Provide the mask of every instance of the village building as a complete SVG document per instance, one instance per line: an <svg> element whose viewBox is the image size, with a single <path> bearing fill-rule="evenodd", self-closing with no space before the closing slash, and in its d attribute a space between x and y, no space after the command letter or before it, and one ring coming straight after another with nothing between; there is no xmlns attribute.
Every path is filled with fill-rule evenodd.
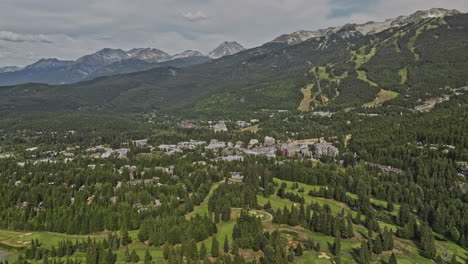
<svg viewBox="0 0 468 264"><path fill-rule="evenodd" d="M367 166L376 168L380 170L381 172L386 173L402 174L403 172L404 171L398 168L394 168L390 166L387 166L373 163L367 162L365 162L366 167Z"/></svg>
<svg viewBox="0 0 468 264"><path fill-rule="evenodd" d="M133 145L135 145L137 147L145 147L147 145L148 141L148 139L144 139L140 140L136 140L132 141Z"/></svg>
<svg viewBox="0 0 468 264"><path fill-rule="evenodd" d="M116 204L118 201L118 197L116 196L114 196L110 198L110 202L113 204Z"/></svg>
<svg viewBox="0 0 468 264"><path fill-rule="evenodd" d="M30 152L34 151L38 149L38 147L34 147L26 149L26 151Z"/></svg>
<svg viewBox="0 0 468 264"><path fill-rule="evenodd" d="M246 127L251 126L251 123L244 121L236 121L236 125L240 127Z"/></svg>
<svg viewBox="0 0 468 264"><path fill-rule="evenodd" d="M205 147L205 150L211 150L216 151L214 150L222 149L226 147L226 143L224 142L219 141L215 139L212 139L209 145Z"/></svg>
<svg viewBox="0 0 468 264"><path fill-rule="evenodd" d="M243 182L244 176L242 176L240 172L230 172L230 177L227 179L225 179L225 183L226 182L229 184L244 184Z"/></svg>
<svg viewBox="0 0 468 264"><path fill-rule="evenodd" d="M234 147L237 149L241 149L244 148L244 142L242 141L237 141Z"/></svg>
<svg viewBox="0 0 468 264"><path fill-rule="evenodd" d="M154 177L151 179L136 180L128 181L127 184L129 185L136 186L134 185L146 184L144 185L151 184L158 184L160 180L160 178L158 177Z"/></svg>
<svg viewBox="0 0 468 264"><path fill-rule="evenodd" d="M315 150L314 154L319 157L322 156L331 156L333 157L337 155L339 151L332 143L327 142L323 141L325 142L317 143L315 145Z"/></svg>
<svg viewBox="0 0 468 264"><path fill-rule="evenodd" d="M313 112L312 115L324 117L332 117L333 115L334 114L330 112L316 111L317 112Z"/></svg>
<svg viewBox="0 0 468 264"><path fill-rule="evenodd" d="M224 161L243 161L243 156L241 155L231 155L233 156L228 156L220 158Z"/></svg>
<svg viewBox="0 0 468 264"><path fill-rule="evenodd" d="M159 199L155 199L154 203L155 207L160 207L161 205L161 201Z"/></svg>
<svg viewBox="0 0 468 264"><path fill-rule="evenodd" d="M188 142L181 142L176 145L181 149L188 149L192 150L198 147L199 146L206 145L206 141L201 141L191 140Z"/></svg>
<svg viewBox="0 0 468 264"><path fill-rule="evenodd" d="M274 146L276 142L276 140L272 137L266 136L264 139L264 145L267 146Z"/></svg>
<svg viewBox="0 0 468 264"><path fill-rule="evenodd" d="M212 127L214 131L214 132L218 133L216 132L224 132L228 131L227 127L224 121L221 121L219 122Z"/></svg>
<svg viewBox="0 0 468 264"><path fill-rule="evenodd" d="M257 156L259 155L262 155L272 158L276 157L276 148L274 147L255 147L250 150L247 150L243 153Z"/></svg>
<svg viewBox="0 0 468 264"><path fill-rule="evenodd" d="M251 139L249 143L248 148L253 148L251 147L255 146L259 144L259 141L256 139Z"/></svg>
<svg viewBox="0 0 468 264"><path fill-rule="evenodd" d="M195 122L187 121L181 121L178 125L180 128L189 129L197 128L198 126Z"/></svg>

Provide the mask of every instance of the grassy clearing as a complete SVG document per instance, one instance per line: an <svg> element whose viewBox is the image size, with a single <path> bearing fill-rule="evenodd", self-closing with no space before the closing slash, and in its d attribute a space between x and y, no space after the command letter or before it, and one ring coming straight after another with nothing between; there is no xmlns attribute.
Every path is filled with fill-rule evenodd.
<svg viewBox="0 0 468 264"><path fill-rule="evenodd" d="M319 80L319 81L326 80L330 80L330 75L327 71L327 67L326 67L320 66L322 67L318 67L318 71L317 76Z"/></svg>
<svg viewBox="0 0 468 264"><path fill-rule="evenodd" d="M240 131L246 132L250 132L257 133L260 129L259 124L256 125L240 129L242 130Z"/></svg>
<svg viewBox="0 0 468 264"><path fill-rule="evenodd" d="M369 53L366 53L367 46L364 46L359 49L360 50L354 51L352 51L352 55L354 59L356 69L358 68L369 61L376 53L376 48L374 47L373 46Z"/></svg>
<svg viewBox="0 0 468 264"><path fill-rule="evenodd" d="M358 79L359 79L365 82L370 84L372 86L377 87L378 85L374 82L373 82L368 79L367 72L363 70L357 70L358 75Z"/></svg>
<svg viewBox="0 0 468 264"><path fill-rule="evenodd" d="M373 86L377 87L378 85L376 83L369 80L366 71L360 69L361 66L369 61L376 53L376 47L372 47L372 48L369 53L366 53L367 46L363 46L363 47L356 51L352 51L352 59L354 60L355 64L355 68L358 75L358 79L368 83L372 86Z"/></svg>
<svg viewBox="0 0 468 264"><path fill-rule="evenodd" d="M401 48L399 43L399 39L406 35L408 33L405 31L403 32L398 32L394 34L391 38L393 38L394 39L392 43L395 47L396 52L399 53L401 52Z"/></svg>
<svg viewBox="0 0 468 264"><path fill-rule="evenodd" d="M416 42L418 37L425 31L437 28L439 27L439 25L429 24L425 24L417 29L415 35L410 38L408 42L408 47L410 50L414 55L416 61L420 60L421 55L416 51ZM444 22L446 21L444 20L443 20Z"/></svg>
<svg viewBox="0 0 468 264"><path fill-rule="evenodd" d="M364 104L363 107L367 108L374 107L380 105L384 102L395 98L399 95L399 93L392 91L381 89L376 98L372 102Z"/></svg>
<svg viewBox="0 0 468 264"><path fill-rule="evenodd" d="M207 196L200 205L195 207L193 211L187 214L186 215L187 220L188 219L197 214L204 216L205 215L209 214L208 207L208 202L214 191L218 188L219 184L220 183L215 183L211 188Z"/></svg>
<svg viewBox="0 0 468 264"><path fill-rule="evenodd" d="M310 111L310 104L314 101L312 97L312 90L314 86L314 84L310 84L306 86L307 87L301 89L301 93L303 94L303 98L298 108L299 111L305 112Z"/></svg>
<svg viewBox="0 0 468 264"><path fill-rule="evenodd" d="M68 239L74 241L88 238L89 237L99 239L106 237L106 233L101 233L89 235L70 235L58 233L46 232L18 232L4 231L0 231L0 243L4 244L8 246L19 248L23 248L29 246L32 239L37 239L46 247L51 247L56 244L60 241Z"/></svg>
<svg viewBox="0 0 468 264"><path fill-rule="evenodd" d="M319 197L313 197L307 194L309 191L314 190L316 191L325 186L313 186L305 184L298 183L299 188L295 190L291 190L290 188L293 182L275 179L279 184L286 183L288 187L287 191L304 197L306 204L318 203L321 206L328 205L333 213L338 214L343 211L347 215L351 215L352 217L356 217L357 213L349 208L348 205L345 204L332 199L328 199ZM274 209L282 209L285 205L288 209L291 206L292 202L287 199L282 199L275 195L271 195L270 197L266 198L258 194L257 198L258 202L262 205L267 203L269 201ZM396 232L397 228L395 225L387 224L389 223L379 222L379 224L382 229L386 227L395 231ZM386 205L388 204L384 201L377 200L375 199L371 199L371 203L379 206ZM391 213L395 214L399 211L399 206L395 204L395 210ZM353 198L358 198L355 194L348 193L347 195ZM297 191L300 187L304 189L304 194ZM276 187L275 192L280 188ZM366 219L363 215L361 219Z"/></svg>
<svg viewBox="0 0 468 264"><path fill-rule="evenodd" d="M399 75L401 79L400 82L400 84L405 84L407 82L408 76L408 66L407 66L403 68L399 71Z"/></svg>

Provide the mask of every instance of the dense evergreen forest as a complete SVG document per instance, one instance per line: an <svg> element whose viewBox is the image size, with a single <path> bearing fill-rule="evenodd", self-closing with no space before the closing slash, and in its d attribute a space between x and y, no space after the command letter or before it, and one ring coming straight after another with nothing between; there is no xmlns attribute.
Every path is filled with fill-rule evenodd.
<svg viewBox="0 0 468 264"><path fill-rule="evenodd" d="M467 180L460 172L461 162L468 160L467 96L462 94L435 106L430 112L396 112L392 106L339 113L327 118L312 114L287 112L260 115L260 131L243 133L233 121L227 121L228 131L214 133L206 121L199 120L197 128L179 128L180 118L166 116L144 115L135 120L107 116L50 114L37 120L34 116L2 120L0 172L0 230L22 234L66 234L70 236L50 241L44 236L18 248L17 263L114 263L118 262L217 263L303 263L324 253L336 263L343 262L370 263L377 260L396 261L412 254L427 260L432 259L439 263L453 259L458 263L467 260L468 238L468 203ZM202 146L169 155L156 146L190 140L248 142L252 139L262 141L266 135L285 141L293 137L298 140L319 137L336 145L340 153L334 157L323 156L316 161L299 155L287 156L278 151L276 158L244 155L243 161L228 161L217 158L229 155L220 150L208 150ZM90 150L98 144L106 148L128 148L127 157L96 158ZM411 243L416 253L402 253L402 243ZM0 246L9 247L16 244L0 237ZM240 181L229 180L234 172L242 176ZM136 141L147 137L146 145L140 146ZM361 112L379 113L370 116Z"/></svg>
<svg viewBox="0 0 468 264"><path fill-rule="evenodd" d="M336 34L289 46L282 43L272 43L209 63L183 69L165 68L99 79L68 86L27 85L0 88L0 262L24 264L94 264L136 263L203 264L370 263L468 263L468 121L467 64L468 14L441 18L431 18L375 34L346 39Z"/></svg>

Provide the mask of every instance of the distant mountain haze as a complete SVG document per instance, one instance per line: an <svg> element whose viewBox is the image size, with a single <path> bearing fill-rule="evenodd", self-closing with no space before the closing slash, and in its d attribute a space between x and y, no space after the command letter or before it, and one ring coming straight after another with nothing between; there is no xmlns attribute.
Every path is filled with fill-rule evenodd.
<svg viewBox="0 0 468 264"><path fill-rule="evenodd" d="M76 61L63 61L55 58L47 59L42 59L34 63L23 68L12 66L0 68L0 86L14 85L26 83L65 84L74 83L99 77L143 71L154 68L163 67L187 67L198 64L207 62L211 59L217 59L228 55L232 55L244 49L241 45L236 42L223 42L215 50L211 51L209 57L198 51L189 50L173 55L167 53L158 49L152 48L135 48L128 51L117 49L105 48L92 54L86 55L77 59Z"/></svg>

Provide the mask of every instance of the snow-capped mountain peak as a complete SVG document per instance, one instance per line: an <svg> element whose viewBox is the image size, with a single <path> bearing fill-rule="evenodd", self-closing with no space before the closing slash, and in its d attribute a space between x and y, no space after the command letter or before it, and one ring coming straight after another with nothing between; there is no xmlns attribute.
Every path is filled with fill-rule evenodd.
<svg viewBox="0 0 468 264"><path fill-rule="evenodd" d="M382 22L377 22L371 21L364 24L347 24L343 26L318 30L316 31L304 31L304 30L282 35L273 40L272 42L277 42L286 43L289 45L295 45L312 38L321 38L332 34L336 34L344 38L347 38L359 35L367 35L379 33L390 28L404 26L408 24L418 22L424 19L451 16L458 14L460 14L460 12L456 10L450 10L439 8L435 8L425 11L418 11L408 16L402 16L395 18L386 20Z"/></svg>
<svg viewBox="0 0 468 264"><path fill-rule="evenodd" d="M178 59L192 57L200 56L204 56L201 52L192 50L187 50L181 53L176 54L172 56L172 59Z"/></svg>
<svg viewBox="0 0 468 264"><path fill-rule="evenodd" d="M230 42L224 41L226 42L221 43L217 48L210 52L208 56L211 58L216 59L223 57L223 56L232 55L244 50L246 49L243 46L236 42Z"/></svg>
<svg viewBox="0 0 468 264"><path fill-rule="evenodd" d="M302 30L294 32L290 34L284 34L280 36L273 40L273 42L283 42L292 45L298 44L308 39L313 38L319 38L327 35L327 33L332 29L330 28L328 29L323 29L315 31L310 31Z"/></svg>
<svg viewBox="0 0 468 264"><path fill-rule="evenodd" d="M77 64L83 64L100 65L104 65L120 61L128 58L128 56L126 52L120 49L115 49L105 48L89 55L86 55L82 57L77 60L76 61Z"/></svg>
<svg viewBox="0 0 468 264"><path fill-rule="evenodd" d="M50 58L48 59L41 59L38 61L30 65L26 66L25 70L32 70L41 71L54 69L66 67L70 66L73 62L71 61L62 61L55 58Z"/></svg>
<svg viewBox="0 0 468 264"><path fill-rule="evenodd" d="M158 49L150 48L136 48L138 49L133 49L127 52L127 55L129 58L142 60L147 62L154 63L163 62L172 59L170 55L165 52Z"/></svg>

